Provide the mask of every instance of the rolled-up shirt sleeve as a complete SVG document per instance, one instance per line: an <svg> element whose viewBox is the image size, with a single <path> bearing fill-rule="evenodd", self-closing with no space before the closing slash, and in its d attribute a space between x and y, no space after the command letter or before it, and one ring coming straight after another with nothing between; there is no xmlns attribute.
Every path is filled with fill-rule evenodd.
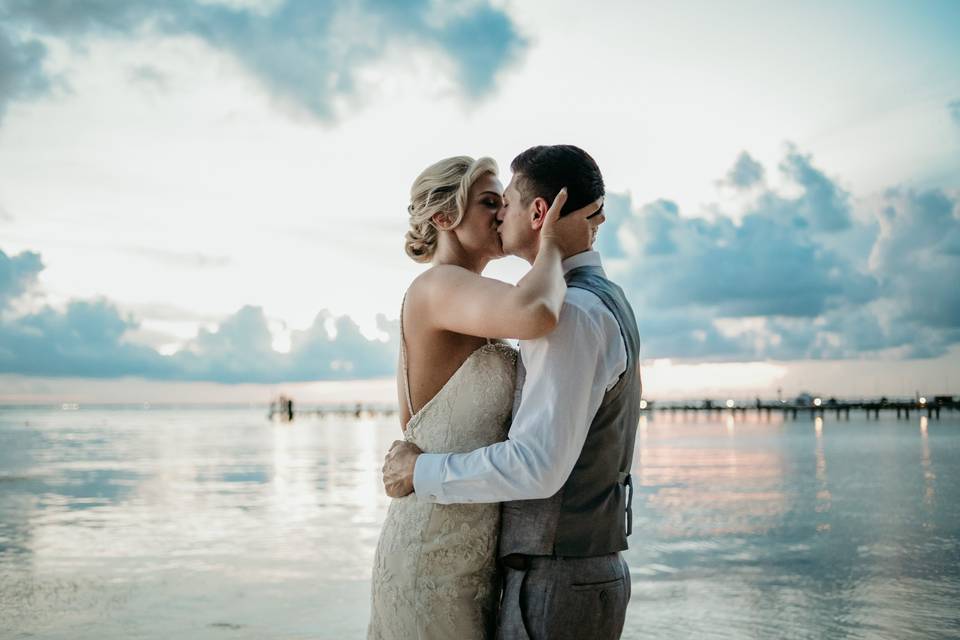
<svg viewBox="0 0 960 640"><path fill-rule="evenodd" d="M580 306L565 301L556 329L546 337L524 342L522 346L526 375L520 403L514 416L507 440L466 453L421 454L417 459L413 480L415 492L419 500L444 504L472 502L500 502L510 500L546 498L556 493L567 479L581 452L589 427L606 391L625 369L626 359L618 324L605 307L599 312L609 317L597 317ZM610 339L618 341L614 350L610 348Z"/></svg>

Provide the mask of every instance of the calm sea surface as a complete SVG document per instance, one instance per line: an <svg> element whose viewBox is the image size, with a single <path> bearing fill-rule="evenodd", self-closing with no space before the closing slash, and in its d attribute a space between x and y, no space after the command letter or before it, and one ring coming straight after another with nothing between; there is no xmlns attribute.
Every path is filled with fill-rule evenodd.
<svg viewBox="0 0 960 640"><path fill-rule="evenodd" d="M0 638L362 638L367 624L370 568L380 525L388 506L378 476L383 454L400 431L394 419L303 419L290 424L268 422L262 409L0 409ZM659 415L641 422L635 457L634 531L627 554L634 588L624 638L960 638L960 415L947 413L939 420L825 420L677 419Z"/></svg>

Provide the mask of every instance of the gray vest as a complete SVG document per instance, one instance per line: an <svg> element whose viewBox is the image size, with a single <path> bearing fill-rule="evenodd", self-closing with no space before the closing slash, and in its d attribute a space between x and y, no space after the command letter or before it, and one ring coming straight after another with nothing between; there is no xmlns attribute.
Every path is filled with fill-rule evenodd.
<svg viewBox="0 0 960 640"><path fill-rule="evenodd" d="M621 288L603 276L602 268L585 266L566 273L567 286L585 289L597 295L614 316L619 324L627 355L626 369L614 387L607 391L589 428L583 449L567 481L554 496L544 499L503 502L499 557L514 553L583 557L600 555L628 549L627 538L632 529L632 484L630 473L640 412L641 380L639 369L639 336L634 314ZM570 367L577 367L580 363L571 362Z"/></svg>

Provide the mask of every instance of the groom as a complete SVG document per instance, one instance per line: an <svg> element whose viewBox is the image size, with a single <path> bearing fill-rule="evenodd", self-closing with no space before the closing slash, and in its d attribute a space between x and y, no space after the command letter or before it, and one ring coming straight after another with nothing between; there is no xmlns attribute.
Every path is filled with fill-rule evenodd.
<svg viewBox="0 0 960 640"><path fill-rule="evenodd" d="M517 386L508 440L463 454L426 454L410 442L397 441L392 446L383 469L385 489L392 498L416 492L417 499L436 503L503 502L498 557L505 573L497 633L498 639L620 638L631 590L630 572L621 555L631 531L631 463L640 410L639 336L633 312L620 287L607 279L598 253L587 244L566 255L562 264L568 287L556 329L544 338L520 341ZM550 204L563 186L569 187L564 213L575 210L604 195L604 183L596 162L584 151L571 145L533 146L512 161L513 177L504 194L504 205L498 216L503 250L532 262L538 253L541 226Z"/></svg>

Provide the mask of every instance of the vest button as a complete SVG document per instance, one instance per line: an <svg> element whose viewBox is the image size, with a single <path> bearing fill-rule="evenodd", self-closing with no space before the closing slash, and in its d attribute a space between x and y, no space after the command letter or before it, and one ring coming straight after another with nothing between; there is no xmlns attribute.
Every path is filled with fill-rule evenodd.
<svg viewBox="0 0 960 640"><path fill-rule="evenodd" d="M606 590L601 590L599 596L599 598L601 602L605 602L607 599L607 594Z"/></svg>

